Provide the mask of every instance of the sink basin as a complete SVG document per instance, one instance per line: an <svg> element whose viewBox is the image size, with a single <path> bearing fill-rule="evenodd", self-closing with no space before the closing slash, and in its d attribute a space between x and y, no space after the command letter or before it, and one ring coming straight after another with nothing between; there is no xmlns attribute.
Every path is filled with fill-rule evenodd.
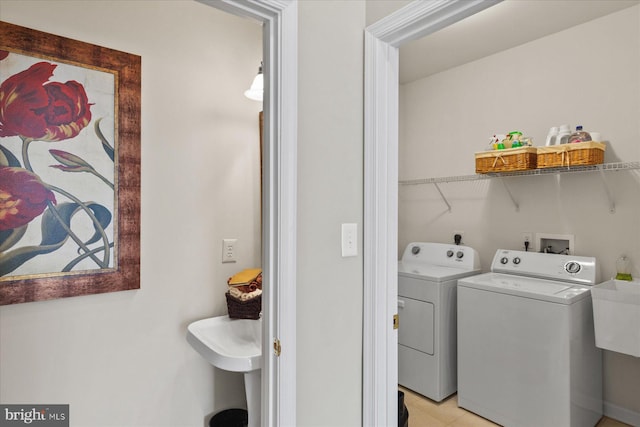
<svg viewBox="0 0 640 427"><path fill-rule="evenodd" d="M262 337L262 320L240 319L230 319L227 315L199 320L190 324L187 331L187 340L196 351L206 360L217 368L234 372L250 372L261 369L262 357L261 345Z"/></svg>
<svg viewBox="0 0 640 427"><path fill-rule="evenodd" d="M190 324L187 329L187 340L196 351L206 360L214 366L223 370L243 373L245 385L245 391L247 403L248 421L247 427L260 427L261 415L261 407L262 321L249 319L231 319L228 315L199 320Z"/></svg>
<svg viewBox="0 0 640 427"><path fill-rule="evenodd" d="M611 280L592 287L592 292L594 319L596 346L604 349L635 356L640 358L640 282L634 281Z"/></svg>

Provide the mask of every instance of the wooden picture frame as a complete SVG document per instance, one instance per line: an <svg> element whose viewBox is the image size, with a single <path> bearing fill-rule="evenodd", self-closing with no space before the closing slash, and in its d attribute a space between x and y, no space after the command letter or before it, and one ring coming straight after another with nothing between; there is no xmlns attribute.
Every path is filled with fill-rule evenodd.
<svg viewBox="0 0 640 427"><path fill-rule="evenodd" d="M79 238L76 251L81 254L76 261L68 262L64 269L26 274L13 274L7 266L0 275L0 305L4 305L134 289L140 288L140 221L141 143L140 139L141 87L141 57L127 53L23 27L0 21L0 64L7 58L21 55L36 58L39 63L45 62L52 69L58 70L71 66L86 70L87 78L84 85L88 94L93 77L91 73L106 73L107 77L113 76L113 96L113 102L112 128L108 128L113 136L113 141L108 141L101 132L98 117L86 114L82 123L49 130L42 136L10 129L7 104L14 101L18 85L14 84L24 73L0 76L0 108L0 149L5 140L31 147L47 145L49 162L59 164L49 166L66 179L79 178L99 188L90 162L64 150L63 140L68 140L84 133L102 142L95 145L95 150L102 156L109 155L113 177L108 176L104 181L111 185L112 208L102 210L111 213L111 218L96 220L97 212L87 199L73 199L83 215L93 218L94 224L103 223L109 228L111 236L103 231L97 243L91 239ZM29 168L30 164L24 153L12 156L11 150L4 149L0 156L0 189L0 225L4 220L4 230L0 229L0 264L23 267L27 262L17 256L23 251L31 254L28 262L36 265L45 255L35 255L35 248L52 243L46 237L44 224L40 227L42 238L41 244L24 248L14 242L24 236L16 232L34 224L11 223L11 215L20 209L8 209L1 196L7 196L10 179L6 178L8 172L16 172L11 176L37 174ZM57 187L42 180L41 185L47 195L55 193L43 208L39 220L46 224L45 213L52 211L46 218L57 217L60 224L65 222L59 219L62 206L75 204L63 198L64 190L56 192ZM110 259L97 269L77 269L73 267L98 253ZM38 89L47 88L59 79L53 72ZM59 86L81 85L75 80L55 83ZM86 107L94 110L98 108L87 94ZM46 173L51 173L44 163L39 169ZM17 124L27 120L22 116L14 120ZM65 244L75 244L72 238L65 238ZM71 224L65 232L72 237L72 228ZM68 222L76 214L70 212Z"/></svg>

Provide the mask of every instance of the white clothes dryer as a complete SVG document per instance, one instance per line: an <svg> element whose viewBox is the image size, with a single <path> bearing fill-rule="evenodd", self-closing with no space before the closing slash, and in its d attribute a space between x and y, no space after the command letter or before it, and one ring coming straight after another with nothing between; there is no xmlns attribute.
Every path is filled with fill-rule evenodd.
<svg viewBox="0 0 640 427"><path fill-rule="evenodd" d="M479 253L470 247L437 243L426 243L416 242L408 244L398 265L398 310L400 326L398 332L398 383L437 402L456 392L457 383L456 354L456 286L458 279L480 273Z"/></svg>
<svg viewBox="0 0 640 427"><path fill-rule="evenodd" d="M601 352L595 345L592 303L590 288L597 282L596 258L505 250L498 250L493 258L491 272L463 279L458 282L458 402L460 406L506 427L590 427L597 424L603 413Z"/></svg>

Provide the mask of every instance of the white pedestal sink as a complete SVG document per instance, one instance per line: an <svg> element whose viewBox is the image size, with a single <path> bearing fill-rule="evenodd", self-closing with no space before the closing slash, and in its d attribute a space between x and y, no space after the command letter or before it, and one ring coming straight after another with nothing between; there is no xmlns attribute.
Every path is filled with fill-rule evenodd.
<svg viewBox="0 0 640 427"><path fill-rule="evenodd" d="M244 377L248 416L248 427L260 427L261 404L262 324L261 320L239 319L230 319L227 315L199 320L190 324L187 331L187 340L197 352L215 367L228 371L244 373Z"/></svg>

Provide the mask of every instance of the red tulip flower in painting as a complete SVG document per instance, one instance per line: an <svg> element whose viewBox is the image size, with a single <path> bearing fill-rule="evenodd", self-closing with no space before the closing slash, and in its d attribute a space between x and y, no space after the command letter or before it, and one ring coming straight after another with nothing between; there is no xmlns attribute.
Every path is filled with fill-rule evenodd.
<svg viewBox="0 0 640 427"><path fill-rule="evenodd" d="M10 167L0 167L0 231L13 229L26 225L43 212L47 206L47 202L56 203L54 195L42 182L37 175L22 168Z"/></svg>
<svg viewBox="0 0 640 427"><path fill-rule="evenodd" d="M83 86L75 81L67 81L66 83L48 82L56 65L45 62L39 62L25 70L10 77L0 85L0 137L19 136L25 139L48 141L59 141L75 137L91 120L90 104Z"/></svg>
<svg viewBox="0 0 640 427"><path fill-rule="evenodd" d="M80 69L73 65L26 61L23 55L16 53L3 54L0 49L3 76L0 82L0 194L0 280L5 277L59 273L110 268L113 264L114 240L111 227L113 217L111 205L115 188L108 176L114 168L114 149L99 128L100 118L95 123L95 136L88 132L81 133L93 119L88 94L99 104L95 111L104 111L114 101L110 92L112 77L101 71ZM42 143L60 142L47 152L60 163L52 167L60 172L42 169L48 157ZM78 80L87 82L87 87L72 79L65 82L50 81L54 76L54 70L57 76L79 76ZM87 172L104 183L104 189L87 182ZM74 171L77 179L61 176ZM83 158L88 158L97 165L96 169Z"/></svg>

